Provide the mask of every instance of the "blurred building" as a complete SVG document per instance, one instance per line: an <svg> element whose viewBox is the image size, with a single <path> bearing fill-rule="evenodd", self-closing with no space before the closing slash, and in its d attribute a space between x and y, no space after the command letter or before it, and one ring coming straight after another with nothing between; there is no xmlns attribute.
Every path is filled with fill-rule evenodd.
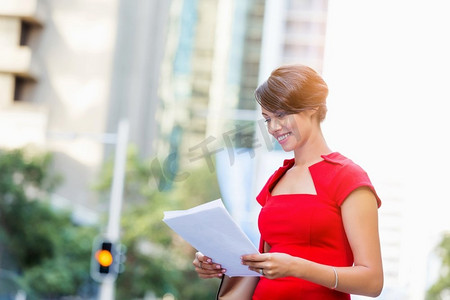
<svg viewBox="0 0 450 300"><path fill-rule="evenodd" d="M91 188L105 159L114 153L114 137L120 119L127 118L130 123L130 142L137 145L142 156L154 155L153 145L157 136L155 116L155 107L158 103L157 90L160 65L165 44L166 25L170 1L146 0L133 1L119 0L0 0L0 148L22 147L31 144L55 153L54 169L64 177L64 183L55 193L55 201L62 205L76 205L77 212L86 221L95 221L97 208L97 197Z"/></svg>
<svg viewBox="0 0 450 300"><path fill-rule="evenodd" d="M271 0L266 1L263 51L261 63L262 67L261 74L261 80L267 78L272 70L278 66L285 64L298 63L308 65L321 74L323 70L323 65L327 24L328 0L285 0L281 1Z"/></svg>
<svg viewBox="0 0 450 300"><path fill-rule="evenodd" d="M247 126L249 130L245 131L249 136L253 136L253 124L254 116L255 104L253 98L253 91L257 85L261 47L262 27L264 12L264 0L229 1L217 0L173 0L172 5L167 47L163 67L160 90L162 101L161 112L159 121L162 139L159 148L159 153L177 153L184 157L201 155L200 145L210 143L211 149L224 145L223 134L239 126ZM231 133L230 142L234 145L242 143L244 139L236 140L235 133Z"/></svg>
<svg viewBox="0 0 450 300"><path fill-rule="evenodd" d="M45 138L45 130L46 120L43 108L38 104L22 101L28 97L39 76L39 71L33 60L33 46L38 42L37 37L42 30L43 22L43 12L36 1L0 1L0 8L0 123L0 140L3 145L16 146L26 143L36 143L41 144Z"/></svg>

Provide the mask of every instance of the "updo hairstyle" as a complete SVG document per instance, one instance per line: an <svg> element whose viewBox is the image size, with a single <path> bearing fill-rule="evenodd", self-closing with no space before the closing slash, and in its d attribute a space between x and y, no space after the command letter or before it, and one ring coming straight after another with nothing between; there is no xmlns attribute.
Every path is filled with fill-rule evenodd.
<svg viewBox="0 0 450 300"><path fill-rule="evenodd" d="M295 114L307 109L317 109L317 117L319 122L322 122L325 118L327 110L326 104L326 100L328 93L328 89L327 85L320 75L311 68L303 65L286 65L278 68L273 71L268 79L264 82L256 89L255 94L256 101L265 109L273 113L283 112L289 114Z"/></svg>

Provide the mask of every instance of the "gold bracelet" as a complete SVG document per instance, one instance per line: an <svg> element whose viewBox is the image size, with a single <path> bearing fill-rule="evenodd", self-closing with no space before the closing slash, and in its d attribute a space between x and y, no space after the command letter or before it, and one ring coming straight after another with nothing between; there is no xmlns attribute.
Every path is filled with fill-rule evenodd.
<svg viewBox="0 0 450 300"><path fill-rule="evenodd" d="M335 267L332 267L333 270L335 275L335 283L333 287L330 289L334 289L333 290L337 288L338 284L338 275L336 270Z"/></svg>

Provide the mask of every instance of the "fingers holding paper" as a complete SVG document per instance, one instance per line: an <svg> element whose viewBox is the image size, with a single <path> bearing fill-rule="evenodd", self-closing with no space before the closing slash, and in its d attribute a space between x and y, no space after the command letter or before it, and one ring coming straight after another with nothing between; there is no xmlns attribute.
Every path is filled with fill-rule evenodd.
<svg viewBox="0 0 450 300"><path fill-rule="evenodd" d="M214 263L210 257L204 256L201 252L197 252L195 255L195 260L194 258L193 265L195 266L195 270L200 278L206 279L209 278L213 278L222 277L222 276L226 271L226 270L222 268L220 264Z"/></svg>
<svg viewBox="0 0 450 300"><path fill-rule="evenodd" d="M289 276L292 274L292 267L295 266L294 261L295 258L287 254L281 253L266 253L262 254L256 254L246 255L242 256L242 264L248 266L250 270L257 272L266 277L272 279Z"/></svg>

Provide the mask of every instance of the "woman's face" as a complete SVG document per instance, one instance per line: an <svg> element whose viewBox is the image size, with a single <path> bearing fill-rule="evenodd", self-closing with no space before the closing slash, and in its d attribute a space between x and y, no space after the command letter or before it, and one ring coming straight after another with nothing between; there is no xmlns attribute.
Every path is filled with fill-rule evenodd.
<svg viewBox="0 0 450 300"><path fill-rule="evenodd" d="M306 143L311 133L313 124L313 119L311 116L314 111L310 110L301 111L300 113L289 114L285 112L271 112L262 108L262 114L264 118L269 132L278 142L282 147L284 151L292 151Z"/></svg>

